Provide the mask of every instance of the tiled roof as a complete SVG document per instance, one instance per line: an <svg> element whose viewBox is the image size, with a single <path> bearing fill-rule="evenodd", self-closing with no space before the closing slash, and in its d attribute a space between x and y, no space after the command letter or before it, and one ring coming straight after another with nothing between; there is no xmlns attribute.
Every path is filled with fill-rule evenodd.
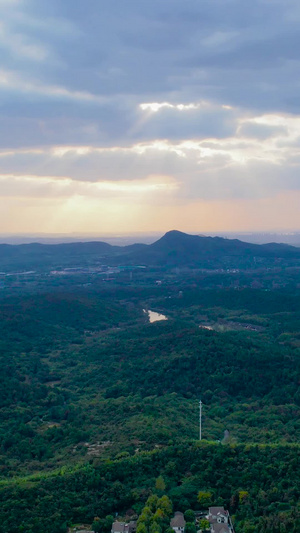
<svg viewBox="0 0 300 533"><path fill-rule="evenodd" d="M230 533L230 531L228 525L223 523L219 523L215 522L212 526L212 531L215 533Z"/></svg>
<svg viewBox="0 0 300 533"><path fill-rule="evenodd" d="M186 521L185 521L183 513L179 512L175 512L175 514L170 523L171 528L176 527L185 527Z"/></svg>
<svg viewBox="0 0 300 533"><path fill-rule="evenodd" d="M227 514L227 511L225 511L224 507L218 506L220 507L210 507L209 509L209 513L213 515L218 515L216 514L221 513L225 515Z"/></svg>
<svg viewBox="0 0 300 533"><path fill-rule="evenodd" d="M125 530L125 524L126 523L122 522L115 521L112 526L112 531L114 531L116 533L123 533Z"/></svg>

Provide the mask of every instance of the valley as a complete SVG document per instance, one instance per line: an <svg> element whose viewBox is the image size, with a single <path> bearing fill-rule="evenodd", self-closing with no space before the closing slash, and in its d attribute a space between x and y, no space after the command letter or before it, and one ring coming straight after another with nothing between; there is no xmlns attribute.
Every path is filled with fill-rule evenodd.
<svg viewBox="0 0 300 533"><path fill-rule="evenodd" d="M92 523L95 518L119 513L123 517L130 510L140 513L159 476L164 478L165 492L172 501L175 510L199 509L198 491L211 492L213 505L225 506L233 517L236 533L297 531L299 525L300 359L300 292L296 271L283 268L277 272L283 286L276 288L268 285L274 273L269 268L249 271L207 273L194 268L144 266L136 271L123 269L109 281L98 274L83 271L55 278L43 273L35 283L6 284L0 294L0 329L1 387L0 392L0 520L3 533L65 532L73 523ZM199 443L199 398L203 401L202 439ZM246 503L238 502L235 495L241 490L250 494Z"/></svg>

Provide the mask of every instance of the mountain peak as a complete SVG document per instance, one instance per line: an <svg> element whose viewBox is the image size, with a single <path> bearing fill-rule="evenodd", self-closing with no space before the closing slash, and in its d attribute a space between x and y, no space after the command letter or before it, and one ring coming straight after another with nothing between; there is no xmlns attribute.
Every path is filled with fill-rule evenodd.
<svg viewBox="0 0 300 533"><path fill-rule="evenodd" d="M196 235L190 235L186 233L176 230L169 231L157 241L152 244L151 247L153 250L157 250L168 251L185 252L196 246L197 248L202 241L204 239Z"/></svg>
<svg viewBox="0 0 300 533"><path fill-rule="evenodd" d="M171 230L167 232L158 240L169 241L167 242L172 241L172 242L179 241L186 239L187 239L191 236L186 233L182 232L178 230Z"/></svg>
<svg viewBox="0 0 300 533"><path fill-rule="evenodd" d="M163 237L170 236L188 236L188 234L175 229L173 230L169 230L168 233L167 231Z"/></svg>

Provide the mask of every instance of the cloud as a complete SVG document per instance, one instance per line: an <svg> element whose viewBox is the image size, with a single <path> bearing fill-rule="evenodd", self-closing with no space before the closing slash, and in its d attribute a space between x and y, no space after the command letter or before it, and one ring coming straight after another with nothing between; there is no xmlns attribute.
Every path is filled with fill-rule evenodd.
<svg viewBox="0 0 300 533"><path fill-rule="evenodd" d="M141 2L111 2L60 0L45 2L38 0L0 0L0 42L2 49L0 79L0 196L48 198L103 197L136 201L137 195L149 203L153 201L177 205L192 201L227 201L274 198L300 188L298 177L300 160L299 35L300 8L296 0L255 0L251 4L234 0L191 0L185 3L180 0Z"/></svg>
<svg viewBox="0 0 300 533"><path fill-rule="evenodd" d="M243 137L251 138L256 139L264 139L272 137L286 137L288 134L288 130L283 126L270 125L257 123L248 121L241 125L239 129L239 135Z"/></svg>
<svg viewBox="0 0 300 533"><path fill-rule="evenodd" d="M84 91L73 91L61 86L47 85L43 84L36 80L29 81L25 78L21 78L17 74L7 71L0 70L0 87L1 87L9 91L13 90L19 93L26 93L34 96L37 95L50 99L67 99L78 101L100 103L102 104L108 100L104 97Z"/></svg>
<svg viewBox="0 0 300 533"><path fill-rule="evenodd" d="M157 195L173 193L177 189L177 185L167 176L150 176L146 179L140 180L104 181L91 182L79 181L74 181L67 177L60 177L60 179L56 179L51 176L44 176L4 174L0 175L1 197L13 197L48 198L68 198L73 197L102 198L112 198L120 196L124 199L136 197L140 200L145 195L152 197Z"/></svg>
<svg viewBox="0 0 300 533"><path fill-rule="evenodd" d="M293 116L277 115L262 115L256 117L242 118L237 122L236 133L232 137L170 140L165 139L135 143L126 146L60 145L30 149L13 149L0 151L0 167L2 174L10 174L13 178L11 191L15 190L20 192L22 179L26 179L24 168L33 176L36 184L40 182L44 184L42 189L46 195L45 182L50 179L52 185L70 195L77 194L79 185L91 196L97 191L119 194L120 191L132 193L140 187L139 183L145 183L154 179L156 192L173 191L173 201L188 201L192 199L211 200L273 197L281 191L288 190L297 190L299 186L300 151L296 143L299 135L299 119ZM186 111L171 108L167 106L168 111L185 114ZM157 112L151 111L152 115L156 116L164 110L166 106L162 106ZM263 130L263 135L254 135L256 128ZM146 195L152 189L142 186ZM161 183L161 176L165 177Z"/></svg>

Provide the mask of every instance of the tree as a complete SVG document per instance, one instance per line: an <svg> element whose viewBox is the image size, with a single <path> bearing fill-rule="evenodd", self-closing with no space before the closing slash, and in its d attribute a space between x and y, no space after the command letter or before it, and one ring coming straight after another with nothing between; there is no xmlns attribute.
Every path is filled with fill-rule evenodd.
<svg viewBox="0 0 300 533"><path fill-rule="evenodd" d="M173 527L172 529L171 526L168 526L165 531L165 533L174 533Z"/></svg>
<svg viewBox="0 0 300 533"><path fill-rule="evenodd" d="M154 494L152 494L147 500L146 505L143 511L147 508L148 509L153 513L156 511L158 502L158 496Z"/></svg>
<svg viewBox="0 0 300 533"><path fill-rule="evenodd" d="M193 510L191 509L187 509L189 510L186 510L184 514L184 519L185 517L186 522L192 522L192 524L195 520L195 514Z"/></svg>
<svg viewBox="0 0 300 533"><path fill-rule="evenodd" d="M208 491L199 491L198 494L197 499L201 506L205 507L210 505L212 501L212 493Z"/></svg>
<svg viewBox="0 0 300 533"><path fill-rule="evenodd" d="M93 532L98 533L102 530L102 525L101 520L97 517L95 517L93 522L92 527Z"/></svg>
<svg viewBox="0 0 300 533"><path fill-rule="evenodd" d="M196 527L194 522L186 522L185 529L185 533L197 533Z"/></svg>
<svg viewBox="0 0 300 533"><path fill-rule="evenodd" d="M165 482L162 476L161 475L156 479L155 488L158 492L164 492L166 487Z"/></svg>
<svg viewBox="0 0 300 533"><path fill-rule="evenodd" d="M154 514L153 516L153 520L157 522L158 523L159 523L163 520L164 516L164 511L163 513L162 509L158 508Z"/></svg>
<svg viewBox="0 0 300 533"><path fill-rule="evenodd" d="M154 520L150 526L149 531L149 533L161 533L161 528L159 524L155 521Z"/></svg>
<svg viewBox="0 0 300 533"><path fill-rule="evenodd" d="M149 526L152 515L152 512L149 506L147 505L143 508L142 512L139 517L138 520L137 524L139 525L139 523L144 523L146 526L147 527ZM148 501L147 502L148 504Z"/></svg>
<svg viewBox="0 0 300 533"><path fill-rule="evenodd" d="M249 492L247 491L242 490L238 492L239 497L239 501L242 503L246 502L248 500L249 496Z"/></svg>
<svg viewBox="0 0 300 533"><path fill-rule="evenodd" d="M172 513L172 503L170 499L167 495L163 495L157 502L157 507L162 510L163 513L165 517L170 517Z"/></svg>
<svg viewBox="0 0 300 533"><path fill-rule="evenodd" d="M204 518L199 521L199 526L200 530L204 531L209 530L210 526L210 525L208 520Z"/></svg>
<svg viewBox="0 0 300 533"><path fill-rule="evenodd" d="M137 525L136 533L148 533L147 530L147 528L144 522L139 522Z"/></svg>

